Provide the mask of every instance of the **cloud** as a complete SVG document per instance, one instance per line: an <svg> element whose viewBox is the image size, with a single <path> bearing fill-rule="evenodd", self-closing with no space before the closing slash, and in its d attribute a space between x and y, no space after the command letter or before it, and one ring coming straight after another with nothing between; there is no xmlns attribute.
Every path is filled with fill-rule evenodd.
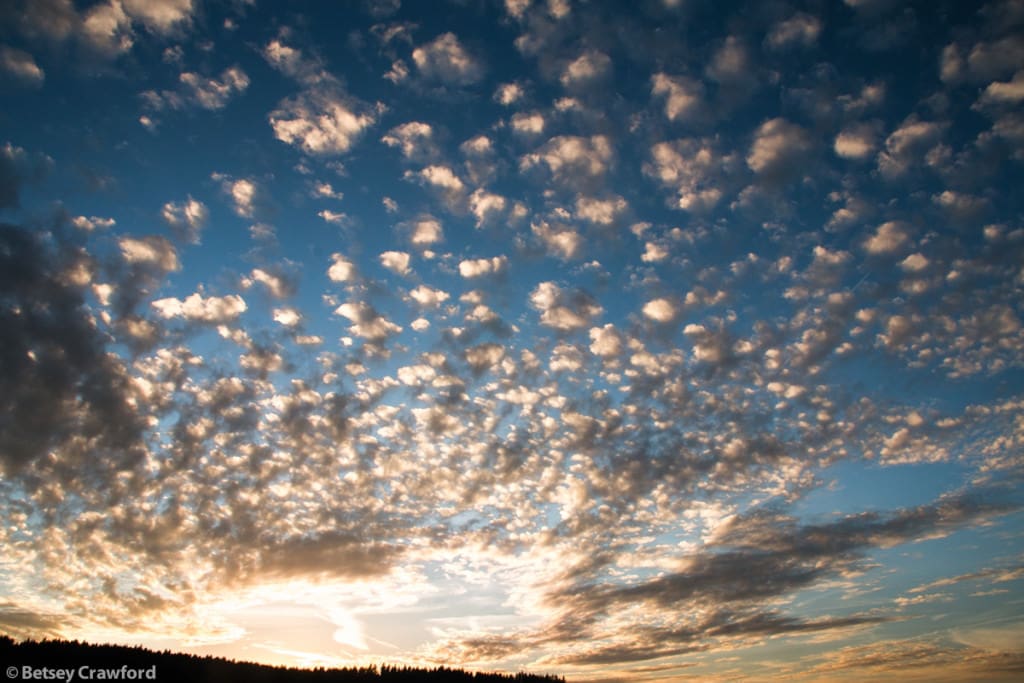
<svg viewBox="0 0 1024 683"><path fill-rule="evenodd" d="M695 213L705 212L715 207L724 196L726 175L736 162L735 155L723 155L716 150L713 140L691 138L657 143L651 147L651 162L643 166L644 173L655 178L664 186L674 189L679 197L675 204L678 208Z"/></svg>
<svg viewBox="0 0 1024 683"><path fill-rule="evenodd" d="M430 125L422 122L412 121L400 125L390 130L381 140L385 144L391 147L398 147L406 159L419 159L428 158L436 152L431 144L433 136L433 130Z"/></svg>
<svg viewBox="0 0 1024 683"><path fill-rule="evenodd" d="M588 294L581 290L564 290L552 281L539 283L530 295L530 304L541 313L541 324L559 330L566 331L584 328L590 323L591 319L600 315L604 309Z"/></svg>
<svg viewBox="0 0 1024 683"><path fill-rule="evenodd" d="M415 246L423 247L443 241L444 237L443 227L439 221L432 217L424 217L413 222L411 228L410 241Z"/></svg>
<svg viewBox="0 0 1024 683"><path fill-rule="evenodd" d="M340 315L350 320L350 328L355 335L366 339L372 342L381 342L402 331L402 327L390 321L365 302L348 302L341 305L335 310L335 314Z"/></svg>
<svg viewBox="0 0 1024 683"><path fill-rule="evenodd" d="M34 461L50 453L63 452L71 462L81 462L81 458L105 457L112 463L127 463L140 452L142 425L130 402L129 380L119 359L107 352L105 335L97 328L84 304L83 290L62 275L70 267L68 251L56 248L33 233L11 225L0 225L0 297L5 302L0 308L0 324L3 330L3 352L0 361L0 465L9 478Z"/></svg>
<svg viewBox="0 0 1024 683"><path fill-rule="evenodd" d="M652 78L652 96L665 96L665 115L671 121L691 121L703 115L704 101L704 89L703 84L696 80L683 76L673 76L663 73L656 73Z"/></svg>
<svg viewBox="0 0 1024 683"><path fill-rule="evenodd" d="M413 60L422 76L449 84L459 86L471 85L482 79L484 71L483 66L466 51L453 33L448 32L437 37L431 42L415 48L412 54Z"/></svg>
<svg viewBox="0 0 1024 683"><path fill-rule="evenodd" d="M307 154L315 156L341 155L347 153L365 131L376 122L376 117L354 99L345 96L334 89L314 89L285 100L269 115L269 121L277 140L297 147Z"/></svg>
<svg viewBox="0 0 1024 683"><path fill-rule="evenodd" d="M946 126L940 123L920 121L915 117L910 117L886 138L884 150L880 151L877 157L877 164L880 172L886 176L893 177L905 174L912 166L921 163L926 153L939 143Z"/></svg>
<svg viewBox="0 0 1024 683"><path fill-rule="evenodd" d="M628 208L628 204L622 197L614 196L602 199L593 197L579 196L576 201L576 212L577 216L593 223L604 225L609 225L615 222L619 216Z"/></svg>
<svg viewBox="0 0 1024 683"><path fill-rule="evenodd" d="M391 251L387 251L380 254L379 259L382 266L399 275L407 275L410 271L409 265L410 261L410 256L407 252Z"/></svg>
<svg viewBox="0 0 1024 683"><path fill-rule="evenodd" d="M427 308L435 308L439 306L451 297L447 292L424 285L419 285L410 292L410 297L414 300L421 306Z"/></svg>
<svg viewBox="0 0 1024 683"><path fill-rule="evenodd" d="M36 63L32 55L22 50L5 46L0 46L0 69L23 83L37 87L41 85L45 79L45 73Z"/></svg>
<svg viewBox="0 0 1024 683"><path fill-rule="evenodd" d="M186 200L178 203L170 202L164 204L161 214L164 220L180 240L193 244L199 244L202 230L206 225L209 214L207 207L201 202L189 196Z"/></svg>
<svg viewBox="0 0 1024 683"><path fill-rule="evenodd" d="M53 164L51 159L43 155L34 155L27 152L22 148L7 142L0 149L0 208L18 208L22 188L27 184L40 181L47 173Z"/></svg>
<svg viewBox="0 0 1024 683"><path fill-rule="evenodd" d="M788 19L776 23L772 27L765 39L765 44L772 49L780 50L796 46L810 46L816 42L822 29L822 25L819 19L811 15L802 12L798 12Z"/></svg>
<svg viewBox="0 0 1024 683"><path fill-rule="evenodd" d="M563 86L569 89L584 87L606 76L612 67L612 61L605 53L595 50L588 50L567 65L561 75L560 80Z"/></svg>
<svg viewBox="0 0 1024 683"><path fill-rule="evenodd" d="M583 238L578 232L566 226L554 226L545 221L530 224L534 235L538 237L548 253L561 259L573 259L579 256L583 246Z"/></svg>
<svg viewBox="0 0 1024 683"><path fill-rule="evenodd" d="M131 264L140 264L154 267L164 272L178 271L181 267L178 259L176 250L172 244L164 238L159 236L147 236L142 238L126 237L121 237L118 242L122 257L125 262Z"/></svg>
<svg viewBox="0 0 1024 683"><path fill-rule="evenodd" d="M508 259L504 256L498 256L489 258L466 259L459 262L459 273L464 278L474 278L486 275L497 274L504 272L508 264Z"/></svg>
<svg viewBox="0 0 1024 683"><path fill-rule="evenodd" d="M896 252L909 242L909 237L906 228L902 223L895 221L889 221L878 226L874 234L864 241L863 247L869 254L878 255Z"/></svg>
<svg viewBox="0 0 1024 683"><path fill-rule="evenodd" d="M754 141L746 158L747 166L761 177L779 180L801 174L807 170L807 160L814 148L813 142L805 129L782 118L775 118L763 122L756 131Z"/></svg>
<svg viewBox="0 0 1024 683"><path fill-rule="evenodd" d="M335 253L331 255L332 263L327 272L329 279L334 282L346 282L354 280L357 272L355 264L343 255L339 253Z"/></svg>
<svg viewBox="0 0 1024 683"><path fill-rule="evenodd" d="M211 324L221 324L232 321L238 317L247 310L246 302L239 295L229 295L222 297L211 296L205 297L197 292L190 295L183 300L171 297L157 300L152 302L152 306L160 317L165 319L180 318L190 321Z"/></svg>
<svg viewBox="0 0 1024 683"><path fill-rule="evenodd" d="M666 298L656 298L645 303L642 309L644 316L657 322L664 323L671 322L678 315L678 311L672 301Z"/></svg>
<svg viewBox="0 0 1024 683"><path fill-rule="evenodd" d="M498 86L494 94L493 100L504 106L510 106L523 98L524 92L521 84L514 83L505 83Z"/></svg>
<svg viewBox="0 0 1024 683"><path fill-rule="evenodd" d="M856 124L843 130L836 136L833 147L836 154L841 157L846 159L863 160L873 155L877 145L875 128L869 124Z"/></svg>
<svg viewBox="0 0 1024 683"><path fill-rule="evenodd" d="M594 177L603 175L609 168L613 155L610 139L602 134L590 137L568 136L557 136L550 139L536 152L524 156L521 161L521 167L528 168L544 163L555 177L564 180L570 180L578 175Z"/></svg>

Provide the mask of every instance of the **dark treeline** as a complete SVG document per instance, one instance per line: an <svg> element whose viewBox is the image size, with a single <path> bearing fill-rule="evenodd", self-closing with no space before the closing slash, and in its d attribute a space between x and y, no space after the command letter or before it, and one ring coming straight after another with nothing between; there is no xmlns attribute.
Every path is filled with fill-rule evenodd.
<svg viewBox="0 0 1024 683"><path fill-rule="evenodd" d="M157 652L141 647L91 644L77 641L48 640L38 641L28 640L17 642L7 636L0 636L0 662L6 667L18 667L20 680L22 667L77 669L84 666L93 669L150 669L155 666L156 681L189 681L195 683L344 683L370 681L448 683L494 683L511 682L534 683L566 683L563 677L522 673L510 674L472 672L444 667L429 669L387 665L362 667L304 669L234 661L222 658L164 651Z"/></svg>

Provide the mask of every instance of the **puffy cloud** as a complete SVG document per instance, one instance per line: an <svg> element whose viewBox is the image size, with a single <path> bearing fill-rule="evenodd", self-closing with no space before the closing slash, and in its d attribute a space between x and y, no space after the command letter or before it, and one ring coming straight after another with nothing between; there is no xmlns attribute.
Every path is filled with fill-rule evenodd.
<svg viewBox="0 0 1024 683"><path fill-rule="evenodd" d="M703 84L693 79L683 76L671 76L664 73L657 73L652 78L652 96L665 96L665 115L671 121L689 121L702 113L704 92Z"/></svg>
<svg viewBox="0 0 1024 683"><path fill-rule="evenodd" d="M559 330L566 331L580 329L587 326L593 318L601 314L603 309L590 295L580 290L565 291L553 282L547 281L539 284L530 294L530 304L541 313L541 324Z"/></svg>
<svg viewBox="0 0 1024 683"><path fill-rule="evenodd" d="M99 3L91 7L82 19L81 34L86 43L96 51L108 57L114 57L130 50L134 43L134 34L132 30L131 21L119 0L109 0L105 3Z"/></svg>
<svg viewBox="0 0 1024 683"><path fill-rule="evenodd" d="M607 358L611 358L619 356L623 349L623 341L622 337L613 324L609 323L601 327L593 327L588 332L591 342L589 349L595 355Z"/></svg>
<svg viewBox="0 0 1024 683"><path fill-rule="evenodd" d="M186 200L178 203L170 202L164 204L161 214L164 220L181 240L194 244L199 243L202 230L208 219L208 211L206 205L190 196Z"/></svg>
<svg viewBox="0 0 1024 683"><path fill-rule="evenodd" d="M775 118L764 122L756 131L754 141L746 158L746 162L750 169L760 176L779 177L787 177L805 172L804 163L813 150L813 144L808 132L799 126L781 118Z"/></svg>
<svg viewBox="0 0 1024 683"><path fill-rule="evenodd" d="M427 77L455 85L468 85L478 82L483 76L483 67L479 62L467 53L453 33L448 32L439 36L434 40L413 50L412 57L420 73Z"/></svg>
<svg viewBox="0 0 1024 683"><path fill-rule="evenodd" d="M798 12L788 19L776 23L772 27L765 39L765 44L774 49L783 49L794 46L809 46L816 42L822 29L821 21L817 18L802 12Z"/></svg>
<svg viewBox="0 0 1024 683"><path fill-rule="evenodd" d="M247 310L247 305L243 298L237 295L228 295L221 297L212 296L206 297L197 292L190 295L183 300L171 297L153 301L151 305L163 319L182 318L189 321L213 324L221 324L233 321Z"/></svg>
<svg viewBox="0 0 1024 683"><path fill-rule="evenodd" d="M919 163L926 153L936 145L941 139L945 126L935 122L922 122L911 116L885 139L885 149L878 153L877 163L879 169L885 176L897 176L906 173L912 165Z"/></svg>
<svg viewBox="0 0 1024 683"><path fill-rule="evenodd" d="M552 138L536 152L524 156L520 164L527 169L543 162L557 178L570 179L579 174L592 177L602 175L608 170L613 154L610 141L606 136L597 135L592 137L566 136L559 136Z"/></svg>
<svg viewBox="0 0 1024 683"><path fill-rule="evenodd" d="M511 124L513 131L521 134L532 135L539 135L544 131L545 125L545 120L542 114L535 112L529 113L521 112L514 115L511 119Z"/></svg>
<svg viewBox="0 0 1024 683"><path fill-rule="evenodd" d="M273 320L285 327L295 327L301 322L302 316L300 312L293 308L287 307L273 309Z"/></svg>
<svg viewBox="0 0 1024 683"><path fill-rule="evenodd" d="M467 259L460 261L459 266L460 275L465 278L471 278L480 277L486 275L502 273L507 268L508 260L504 255L488 258Z"/></svg>
<svg viewBox="0 0 1024 683"><path fill-rule="evenodd" d="M461 179L448 166L440 165L430 165L425 168L420 170L416 175L425 182L448 193L458 194L464 190L465 186Z"/></svg>
<svg viewBox="0 0 1024 683"><path fill-rule="evenodd" d="M983 107L987 105L1015 105L1024 100L1024 69L1016 72L1012 80L1005 82L996 81L989 84L982 93L978 101L978 105Z"/></svg>
<svg viewBox="0 0 1024 683"><path fill-rule="evenodd" d="M224 186L233 201L236 214L243 217L252 217L255 211L258 193L258 187L252 180L246 179L240 179L236 180L226 180Z"/></svg>
<svg viewBox="0 0 1024 683"><path fill-rule="evenodd" d="M505 355L505 349L501 345L494 343L486 343L466 349L465 354L465 358L467 363L474 372L482 372L497 365Z"/></svg>
<svg viewBox="0 0 1024 683"><path fill-rule="evenodd" d="M433 152L430 142L433 136L433 129L429 124L415 121L402 124L393 128L382 138L382 142L391 147L398 147L406 159L422 158Z"/></svg>
<svg viewBox="0 0 1024 683"><path fill-rule="evenodd" d="M843 158L860 160L867 158L874 153L876 146L876 134L873 126L862 124L847 127L836 136L833 147L836 154Z"/></svg>
<svg viewBox="0 0 1024 683"><path fill-rule="evenodd" d="M254 283L258 283L262 284L273 298L280 299L285 298L294 294L295 286L284 277L267 271L260 268L256 268L252 270L249 278L243 280L243 285L248 288Z"/></svg>
<svg viewBox="0 0 1024 683"><path fill-rule="evenodd" d="M524 92L522 86L517 83L505 83L499 85L494 94L493 99L500 104L505 106L509 106L517 102L524 96Z"/></svg>
<svg viewBox="0 0 1024 683"><path fill-rule="evenodd" d="M45 78L45 73L36 63L32 55L22 50L5 46L0 46L0 69L18 80L30 85L37 86L41 85Z"/></svg>
<svg viewBox="0 0 1024 683"><path fill-rule="evenodd" d="M864 249L871 254L885 254L892 253L900 249L910 240L906 227L898 221L888 221L878 226L875 233L866 239L863 244Z"/></svg>
<svg viewBox="0 0 1024 683"><path fill-rule="evenodd" d="M545 221L531 224L531 231L540 239L548 253L563 259L572 259L578 256L583 245L583 238L576 230L563 226L553 226Z"/></svg>
<svg viewBox="0 0 1024 683"><path fill-rule="evenodd" d="M356 276L356 269L355 264L343 255L339 253L335 253L331 255L332 263L327 272L329 279L334 282L346 282L354 280Z"/></svg>
<svg viewBox="0 0 1024 683"><path fill-rule="evenodd" d="M233 97L245 91L250 83L248 76L236 65L223 71L219 78L207 77L191 72L184 72L179 75L180 88L176 91L164 91L160 93L149 91L143 94L148 104L155 109L169 108L174 109L184 109L188 107L197 107L213 111L223 109Z"/></svg>
<svg viewBox="0 0 1024 683"><path fill-rule="evenodd" d="M379 259L382 266L395 273L401 275L407 275L410 271L409 265L410 261L410 256L407 252L393 251L387 251L380 254Z"/></svg>
<svg viewBox="0 0 1024 683"><path fill-rule="evenodd" d="M330 89L319 89L308 91L282 102L278 108L270 114L269 121L278 140L298 147L304 152L311 155L339 155L348 152L365 130L375 123L375 117L356 102Z"/></svg>
<svg viewBox="0 0 1024 683"><path fill-rule="evenodd" d="M433 288L426 285L420 285L410 291L410 297L414 300L421 306L431 308L435 308L439 306L450 298L449 294L442 290Z"/></svg>
<svg viewBox="0 0 1024 683"><path fill-rule="evenodd" d="M605 54L596 50L589 50L568 64L560 76L560 81L564 87L569 88L584 86L603 77L610 71L612 64L611 59Z"/></svg>
<svg viewBox="0 0 1024 683"><path fill-rule="evenodd" d="M470 210L477 219L476 223L477 227L482 227L489 218L504 211L506 207L506 200L503 196L487 192L484 188L479 188L470 195L469 202Z"/></svg>
<svg viewBox="0 0 1024 683"><path fill-rule="evenodd" d="M621 197L615 196L603 199L591 197L579 196L576 201L576 212L577 216L593 223L608 225L614 223L618 216L628 208L627 202Z"/></svg>
<svg viewBox="0 0 1024 683"><path fill-rule="evenodd" d="M644 172L660 181L664 186L674 188L678 194L677 206L681 209L697 213L711 209L722 199L724 192L722 187L723 175L736 161L732 155L724 156L717 152L711 139L690 139L658 143L651 147L651 163L644 165Z"/></svg>
<svg viewBox="0 0 1024 683"><path fill-rule="evenodd" d="M140 22L150 31L160 34L169 34L173 32L182 24L188 23L191 19L193 9L193 0L121 0L125 11L134 19Z"/></svg>
<svg viewBox="0 0 1024 683"><path fill-rule="evenodd" d="M349 319L351 323L350 328L355 335L373 342L381 342L402 331L402 327L390 321L365 302L347 302L336 308L335 313Z"/></svg>
<svg viewBox="0 0 1024 683"><path fill-rule="evenodd" d="M141 264L155 267L164 272L176 271L180 269L177 253L173 245L163 237L155 236L147 236L142 238L126 237L121 237L118 242L122 257L128 264Z"/></svg>
<svg viewBox="0 0 1024 683"><path fill-rule="evenodd" d="M426 246L437 243L443 240L443 229L441 224L436 218L428 217L414 221L412 225L410 240L413 245L418 246Z"/></svg>
<svg viewBox="0 0 1024 683"><path fill-rule="evenodd" d="M645 303L642 310L644 316L659 323L665 323L670 322L675 319L678 314L676 307L670 299L664 298L656 298Z"/></svg>

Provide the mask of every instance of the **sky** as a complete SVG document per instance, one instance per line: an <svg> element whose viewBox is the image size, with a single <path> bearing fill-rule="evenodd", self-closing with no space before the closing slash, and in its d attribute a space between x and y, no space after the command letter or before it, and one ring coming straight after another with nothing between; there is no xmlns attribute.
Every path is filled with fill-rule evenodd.
<svg viewBox="0 0 1024 683"><path fill-rule="evenodd" d="M1024 78L1024 2L601 0L481 0L275 3L264 0L13 0L0 8L0 600L0 633L134 644L286 665L404 664L563 674L573 681L1019 680L1024 673Z"/></svg>

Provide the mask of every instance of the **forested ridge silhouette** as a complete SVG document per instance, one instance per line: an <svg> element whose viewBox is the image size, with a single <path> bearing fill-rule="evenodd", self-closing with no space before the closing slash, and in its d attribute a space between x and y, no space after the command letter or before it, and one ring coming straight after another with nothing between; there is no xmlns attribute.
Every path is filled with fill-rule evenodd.
<svg viewBox="0 0 1024 683"><path fill-rule="evenodd" d="M563 677L522 673L509 674L472 672L448 667L425 668L403 667L385 664L360 667L332 668L318 667L309 669L267 665L169 651L155 651L139 646L102 645L76 641L52 640L30 640L16 641L10 637L0 635L0 662L5 667L17 667L19 676L10 680L20 680L22 667L114 669L126 666L130 669L148 669L155 666L157 681L188 681L196 683L278 683L344 683L370 681L448 683L498 683L505 682L528 683L566 683Z"/></svg>

